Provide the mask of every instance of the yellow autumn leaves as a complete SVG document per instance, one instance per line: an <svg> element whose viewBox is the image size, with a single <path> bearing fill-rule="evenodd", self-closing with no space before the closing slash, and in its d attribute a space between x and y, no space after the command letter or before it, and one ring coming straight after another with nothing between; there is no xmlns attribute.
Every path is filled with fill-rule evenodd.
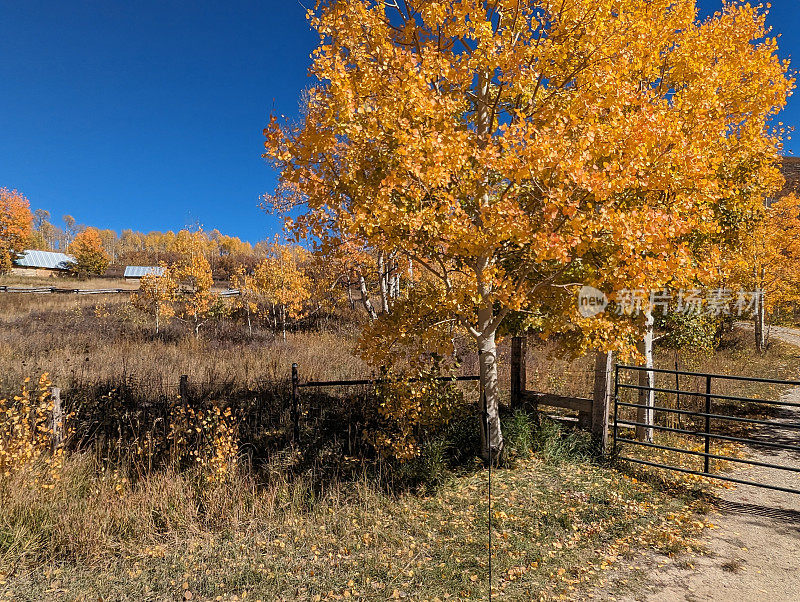
<svg viewBox="0 0 800 602"><path fill-rule="evenodd" d="M10 399L0 399L0 478L7 478L21 471L29 471L29 484L46 488L52 487L54 481L58 479L63 462L63 448L56 445L57 441L55 433L56 428L65 429L65 424L55 425L53 421L53 403L48 375L44 373L32 388L29 379L25 380L19 394Z"/></svg>
<svg viewBox="0 0 800 602"><path fill-rule="evenodd" d="M205 253L203 236L201 232L179 237L176 246L177 260L170 265L162 264L158 273L147 274L141 280L139 290L131 297L134 306L154 316L156 334L163 323L174 317L190 325L197 336L201 328L211 317L240 313L245 314L252 333L252 318L260 318L270 320L285 333L287 322L302 317L308 310L308 305L313 295L320 301L322 294L314 287L327 285L329 278L322 278L315 284L307 273L313 271L309 253L301 248L276 243L268 246L264 257L249 270L243 264L234 269L230 284L236 292L226 305L212 289L214 283L211 267Z"/></svg>
<svg viewBox="0 0 800 602"><path fill-rule="evenodd" d="M186 464L189 468L197 468L209 483L218 483L225 482L236 474L236 470L239 451L238 423L229 408L221 408L217 403L206 409L196 408L183 404L177 404L170 413L168 438L172 447L172 456L175 462Z"/></svg>
<svg viewBox="0 0 800 602"><path fill-rule="evenodd" d="M786 308L791 304L800 300L800 198L793 194L770 203L754 216L754 224L735 253L731 255L725 265L730 281L741 286L745 290L762 291L767 313Z"/></svg>
<svg viewBox="0 0 800 602"><path fill-rule="evenodd" d="M22 252L31 236L32 216L28 199L16 190L10 190L4 187L0 191L0 274L4 273L11 269L13 261L17 254Z"/></svg>
<svg viewBox="0 0 800 602"><path fill-rule="evenodd" d="M236 270L230 285L240 293L233 300L234 308L244 312L250 325L252 317L259 317L274 321L276 327L281 330L285 340L287 321L299 318L307 311L308 303L315 291L314 284L302 268L302 264L308 261L309 255L303 248L272 244L268 253L249 274L243 267Z"/></svg>
<svg viewBox="0 0 800 602"><path fill-rule="evenodd" d="M297 223L364 239L369 244L403 251L434 264L478 257L489 256L494 270L488 277L494 294L508 304L553 274L545 262L569 265L600 255L604 271L595 283L612 289L630 285L632 274L656 288L693 267L693 252L684 239L691 233L712 235L716 229L714 208L727 198L732 187L723 169L728 163L750 162L750 176L737 187L766 189L777 176L769 161L775 156L776 139L766 125L793 85L775 54L774 40L767 38L762 16L750 7L730 7L710 23L696 24L694 2L611 2L583 1L498 4L491 11L481 2L427 2L413 18L403 18L389 6L356 1L335 3L310 18L325 40L316 51L312 72L322 82L310 94L304 128L283 130L275 120L268 129L267 157L276 161L284 176L280 197L309 203L310 211ZM478 283L468 278L460 299L470 306ZM503 255L514 248L529 251L507 268ZM482 107L488 111L485 136L475 136ZM491 74L481 98L474 81L483 74ZM486 181L487 205L476 199Z"/></svg>
<svg viewBox="0 0 800 602"><path fill-rule="evenodd" d="M535 314L546 331L571 331L580 349L631 351L631 319L610 317L592 322L576 320L575 292L580 285L592 285L612 297L621 289L679 287L706 279L726 250L736 246L747 223L743 217L780 183L776 162L783 132L769 124L795 86L787 63L780 61L761 8L730 3L712 17L700 22L694 0L547 0L519 2L437 1L405 6L359 0L321 4L308 18L321 38L309 73L317 80L305 99L302 123L282 125L274 116L265 131L265 155L281 174L271 206L305 208L292 223L295 233L331 247L343 241L386 254L399 253L436 280L439 299L459 328L472 336L488 358L495 357L496 331L512 311ZM496 427L495 363L488 360L483 373L488 410Z"/></svg>
<svg viewBox="0 0 800 602"><path fill-rule="evenodd" d="M78 233L68 247L69 252L74 258L74 263L71 268L78 276L103 275L110 264L110 258L103 247L103 243L99 229L89 227Z"/></svg>

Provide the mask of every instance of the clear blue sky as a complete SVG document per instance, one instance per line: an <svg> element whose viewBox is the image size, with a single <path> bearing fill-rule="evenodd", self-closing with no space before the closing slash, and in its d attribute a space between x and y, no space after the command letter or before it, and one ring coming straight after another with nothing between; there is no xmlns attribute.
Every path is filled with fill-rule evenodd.
<svg viewBox="0 0 800 602"><path fill-rule="evenodd" d="M213 2L202 0L0 0L0 186L20 189L35 207L48 208L56 219L67 212L83 223L104 228L148 230L178 229L197 220L205 226L254 241L270 236L281 226L257 207L260 195L274 188L275 176L261 158L263 129L270 111L294 115L300 91L308 85L307 68L316 37L307 27L302 6L295 0L233 0ZM797 0L773 0L770 22L781 37L781 55L800 57L800 13ZM793 98L782 118L786 124L800 126L800 101ZM700 0L702 10L709 13L721 6L721 0ZM800 150L792 141L786 148Z"/></svg>

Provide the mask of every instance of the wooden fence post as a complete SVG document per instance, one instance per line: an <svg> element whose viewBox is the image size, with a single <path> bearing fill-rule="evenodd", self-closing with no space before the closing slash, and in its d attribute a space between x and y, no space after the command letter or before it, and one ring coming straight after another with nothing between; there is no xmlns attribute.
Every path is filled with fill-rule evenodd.
<svg viewBox="0 0 800 602"><path fill-rule="evenodd" d="M296 444L299 444L300 435L299 432L299 380L298 365L295 363L292 364L292 377L291 375L292 385L291 412L291 417L293 428L293 439Z"/></svg>
<svg viewBox="0 0 800 602"><path fill-rule="evenodd" d="M511 355L510 366L511 364L510 398L511 408L516 410L521 404L522 398L526 388L526 356L527 338L524 336L513 336L511 343Z"/></svg>
<svg viewBox="0 0 800 602"><path fill-rule="evenodd" d="M180 427L186 432L189 427L189 408L188 375L180 375L179 384L179 388L180 406L183 410L181 416ZM181 437L175 444L175 451L174 449L175 458L179 459L183 458L186 448L186 444L185 437Z"/></svg>
<svg viewBox="0 0 800 602"><path fill-rule="evenodd" d="M598 352L596 356L595 371L595 377L592 408L592 441L595 452L600 456L607 454L608 444L608 425L611 400L613 393L613 354L609 352Z"/></svg>
<svg viewBox="0 0 800 602"><path fill-rule="evenodd" d="M188 403L188 375L181 375L179 383L179 394L184 405Z"/></svg>
<svg viewBox="0 0 800 602"><path fill-rule="evenodd" d="M63 444L64 438L64 420L63 409L60 394L60 388L56 387L52 387L50 390L52 403L52 429L53 437L52 444L54 450L58 448Z"/></svg>
<svg viewBox="0 0 800 602"><path fill-rule="evenodd" d="M578 411L578 428L589 431L593 430L592 429L592 420L593 422L592 412L586 411Z"/></svg>

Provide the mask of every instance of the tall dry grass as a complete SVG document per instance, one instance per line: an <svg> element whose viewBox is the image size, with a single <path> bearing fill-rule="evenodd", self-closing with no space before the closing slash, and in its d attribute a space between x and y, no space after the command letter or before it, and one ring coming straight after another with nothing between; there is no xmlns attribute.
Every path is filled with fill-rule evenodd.
<svg viewBox="0 0 800 602"><path fill-rule="evenodd" d="M299 363L304 379L321 377L342 378L365 375L369 370L352 352L354 344L352 328L340 328L332 323L317 331L289 333L285 342L267 329L257 329L253 337L248 337L245 325L224 319L204 327L200 341L195 340L179 322L174 322L162 333L155 335L149 317L135 310L126 299L115 296L41 296L5 294L0 296L0 386L8 389L26 375L49 372L54 383L64 388L95 383L133 381L153 390L176 385L180 376L186 373L193 382L216 381L237 382L244 386L259 380L288 378L292 362Z"/></svg>
<svg viewBox="0 0 800 602"><path fill-rule="evenodd" d="M0 370L5 388L14 390L25 376L47 371L72 405L75 434L53 487L41 487L42 458L38 457L0 480L0 599L187 599L187 591L198 599L251 595L267 599L373 598L448 596L458 599L486 598L487 531L483 473L472 462L477 444L477 418L466 409L427 447L421 459L398 466L369 455L359 436L370 392L338 389L329 395L303 390L302 454L289 438L287 386L291 362L299 363L302 379L335 379L368 375L371 369L353 353L356 329L353 319L316 323L313 330L290 332L285 342L264 328L249 337L243 324L222 320L205 329L199 342L177 322L155 337L148 317L132 310L123 298L0 296ZM546 591L556 596L582 590L592 578L574 567L596 566L621 550L658 545L670 553L684 549L686 530L695 528L685 501L583 460L581 436L535 428L533 416L503 416L513 463L495 473L499 495L495 502L497 589L512 599L527 599ZM529 342L527 387L586 398L592 389L592 358L559 359L556 344ZM775 347L764 357L756 357L735 340L713 356L680 355L681 366L699 370L789 373L800 364L787 348ZM464 374L477 372L476 357L461 343ZM179 375L189 374L191 400L176 398ZM501 346L501 382L507 390L509 349L506 341ZM278 413L273 425L257 416L261 403ZM660 350L658 362L669 362L672 356ZM156 436L164 447L159 457L154 450Z"/></svg>
<svg viewBox="0 0 800 602"><path fill-rule="evenodd" d="M177 470L169 468L153 473L146 479L133 479L123 471L101 464L90 454L72 454L64 464L58 486L46 490L31 484L30 471L22 471L0 481L0 495L3 505L0 515L0 571L4 572L21 562L58 561L76 563L94 563L133 549L140 550L161 545L169 538L197 536L210 531L245 531L257 521L269 521L301 511L316 494L303 479L288 480L285 473L273 470L268 481L258 481L240 471L227 480L209 483L200 470Z"/></svg>
<svg viewBox="0 0 800 602"><path fill-rule="evenodd" d="M258 482L243 474L225 483L209 484L190 471L167 470L136 482L96 464L90 456L69 457L58 489L30 492L24 480L6 482L6 502L0 510L0 600L50 600L97 599L130 600L198 599L203 600L441 599L480 600L488 597L488 551L485 473L479 470L462 471L430 495L386 495L367 477L317 490L304 478L287 479L278 466L272 477ZM588 592L612 559L654 548L670 553L686 552L703 524L693 518L691 505L607 469L564 457L555 465L534 456L494 475L495 485L502 494L493 503L493 596L506 599L560 599Z"/></svg>
<svg viewBox="0 0 800 602"><path fill-rule="evenodd" d="M66 273L61 274L44 274L35 276L8 274L0 275L0 286L26 287L27 288L46 287L92 289L115 289L119 288L135 290L139 285L134 281L129 281L122 278L92 277L82 278Z"/></svg>

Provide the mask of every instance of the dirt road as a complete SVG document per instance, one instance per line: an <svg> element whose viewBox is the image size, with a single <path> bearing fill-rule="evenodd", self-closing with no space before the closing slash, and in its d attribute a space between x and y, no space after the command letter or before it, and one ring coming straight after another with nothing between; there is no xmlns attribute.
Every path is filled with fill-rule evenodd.
<svg viewBox="0 0 800 602"><path fill-rule="evenodd" d="M776 326L770 326L768 332L769 336L783 341L790 344L800 347L800 329L791 328Z"/></svg>
<svg viewBox="0 0 800 602"><path fill-rule="evenodd" d="M649 572L644 587L635 594L620 596L619 600L676 601L704 601L761 602L800 601L800 495L746 486L739 486L721 493L718 511L709 518L718 528L709 531L705 541L709 554L686 562L670 562ZM800 488L800 474L757 467L737 471L736 477L770 483L780 486ZM752 458L772 463L800 467L800 452L762 449L752 449ZM800 445L800 430L770 427L769 434L765 432L758 437ZM800 347L800 329L772 327L771 336ZM782 413L778 421L800 424L800 408L791 408ZM800 403L800 387L785 394L786 401Z"/></svg>

